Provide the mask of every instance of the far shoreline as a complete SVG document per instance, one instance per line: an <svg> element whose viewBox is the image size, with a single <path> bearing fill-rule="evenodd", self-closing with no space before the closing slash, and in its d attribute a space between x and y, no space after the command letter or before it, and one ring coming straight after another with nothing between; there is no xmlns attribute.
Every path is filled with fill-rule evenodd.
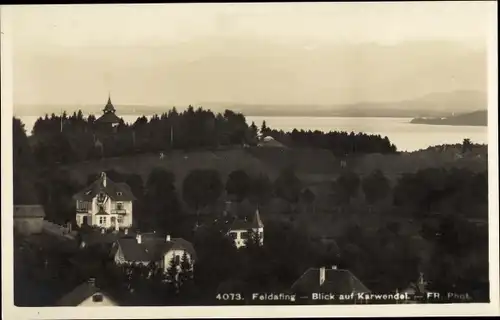
<svg viewBox="0 0 500 320"><path fill-rule="evenodd" d="M399 116L377 115L307 115L285 114L279 115L257 114L245 114L245 117L262 117L277 118L281 117L296 118L391 118L408 119L412 119L415 117L409 116ZM144 116L148 117L155 116L155 115L159 116L163 113L140 113L136 114L128 113L118 117L131 116L140 117ZM25 114L13 114L13 117L19 118L20 117L43 117L47 114L50 118L51 113L41 115ZM67 111L66 113L69 117L72 112ZM61 113L53 113L58 117ZM236 112L242 112L237 110L232 110ZM93 114L92 112L88 114Z"/></svg>

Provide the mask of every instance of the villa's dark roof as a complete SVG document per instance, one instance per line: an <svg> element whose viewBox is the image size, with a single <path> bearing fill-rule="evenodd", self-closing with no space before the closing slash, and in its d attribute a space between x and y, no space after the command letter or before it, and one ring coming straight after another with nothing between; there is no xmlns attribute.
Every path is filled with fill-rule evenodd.
<svg viewBox="0 0 500 320"><path fill-rule="evenodd" d="M121 121L119 117L115 114L111 112L106 112L108 113L104 113L102 116L95 120L96 122L103 123L120 123Z"/></svg>
<svg viewBox="0 0 500 320"><path fill-rule="evenodd" d="M131 201L136 199L133 194L129 186L125 183L117 183L107 178L105 174L102 174L101 177L85 188L73 196L73 199L77 200L88 201L92 200L95 196L102 192L109 196L112 200L117 201ZM104 179L106 179L106 185L104 188Z"/></svg>
<svg viewBox="0 0 500 320"><path fill-rule="evenodd" d="M230 230L244 230L255 229L264 227L264 226L260 218L260 214L258 208L255 212L254 217L252 220L244 220L239 218L235 219L231 225Z"/></svg>
<svg viewBox="0 0 500 320"><path fill-rule="evenodd" d="M15 205L14 208L14 218L44 218L45 214L44 209L42 205Z"/></svg>
<svg viewBox="0 0 500 320"><path fill-rule="evenodd" d="M122 251L125 260L130 262L151 261L157 261L161 259L164 254L171 250L186 250L195 261L196 259L196 253L192 244L188 241L181 238L171 238L171 241L167 242L165 238L161 238L156 236L141 235L141 243L139 244L136 238L131 236L119 239L118 244Z"/></svg>
<svg viewBox="0 0 500 320"><path fill-rule="evenodd" d="M292 291L297 292L306 293L317 292L339 294L364 293L370 292L361 281L352 274L349 270L341 269L325 269L325 282L320 286L320 268L309 268L292 286Z"/></svg>
<svg viewBox="0 0 500 320"><path fill-rule="evenodd" d="M95 294L100 293L104 295L111 300L116 304L117 304L109 295L105 293L93 284L88 282L85 282L78 286L72 291L67 294L57 301L56 306L76 306Z"/></svg>

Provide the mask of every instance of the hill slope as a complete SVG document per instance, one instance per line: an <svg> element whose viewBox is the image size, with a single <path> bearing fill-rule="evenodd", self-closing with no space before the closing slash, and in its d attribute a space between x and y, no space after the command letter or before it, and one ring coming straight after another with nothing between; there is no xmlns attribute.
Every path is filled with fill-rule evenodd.
<svg viewBox="0 0 500 320"><path fill-rule="evenodd" d="M462 114L445 118L416 118L411 121L411 123L416 124L445 125L458 126L487 126L488 119L487 118L487 110L481 110L473 112Z"/></svg>

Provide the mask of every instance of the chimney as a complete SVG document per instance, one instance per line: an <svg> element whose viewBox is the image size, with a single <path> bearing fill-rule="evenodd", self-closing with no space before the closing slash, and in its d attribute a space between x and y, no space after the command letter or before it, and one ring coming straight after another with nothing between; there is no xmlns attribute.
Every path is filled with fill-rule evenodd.
<svg viewBox="0 0 500 320"><path fill-rule="evenodd" d="M89 284L93 286L95 285L95 278L89 278L88 281Z"/></svg>
<svg viewBox="0 0 500 320"><path fill-rule="evenodd" d="M124 234L127 235L128 235L128 228L124 229Z"/></svg>
<svg viewBox="0 0 500 320"><path fill-rule="evenodd" d="M136 237L137 243L140 244L141 244L141 240L142 240L141 234L137 234Z"/></svg>
<svg viewBox="0 0 500 320"><path fill-rule="evenodd" d="M102 183L103 187L106 187L107 183L106 173L104 172L102 172L101 175L102 179Z"/></svg>
<svg viewBox="0 0 500 320"><path fill-rule="evenodd" d="M319 270L319 284L321 285L325 282L326 276L326 269L325 267L321 267Z"/></svg>
<svg viewBox="0 0 500 320"><path fill-rule="evenodd" d="M169 235L166 236L166 241L169 242L171 241L171 236Z"/></svg>

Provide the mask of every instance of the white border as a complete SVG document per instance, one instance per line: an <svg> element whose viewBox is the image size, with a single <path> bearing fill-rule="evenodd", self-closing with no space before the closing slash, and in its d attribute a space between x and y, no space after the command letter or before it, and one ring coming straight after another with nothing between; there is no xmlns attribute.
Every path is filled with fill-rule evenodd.
<svg viewBox="0 0 500 320"><path fill-rule="evenodd" d="M371 305L327 306L259 306L159 307L118 307L80 308L64 307L22 308L13 306L13 267L12 190L12 114L13 98L12 93L11 16L12 6L0 6L1 38L1 85L2 153L1 166L2 190L1 194L2 214L2 317L6 319L63 319L84 318L88 319L173 318L203 318L216 317L221 318L238 317L271 318L294 317L383 316L387 317L408 316L454 316L499 315L499 275L498 232L499 228L498 205L498 75L497 3L492 1L491 6L488 69L488 113L489 129L488 133L489 187L489 205L490 303L431 305Z"/></svg>

